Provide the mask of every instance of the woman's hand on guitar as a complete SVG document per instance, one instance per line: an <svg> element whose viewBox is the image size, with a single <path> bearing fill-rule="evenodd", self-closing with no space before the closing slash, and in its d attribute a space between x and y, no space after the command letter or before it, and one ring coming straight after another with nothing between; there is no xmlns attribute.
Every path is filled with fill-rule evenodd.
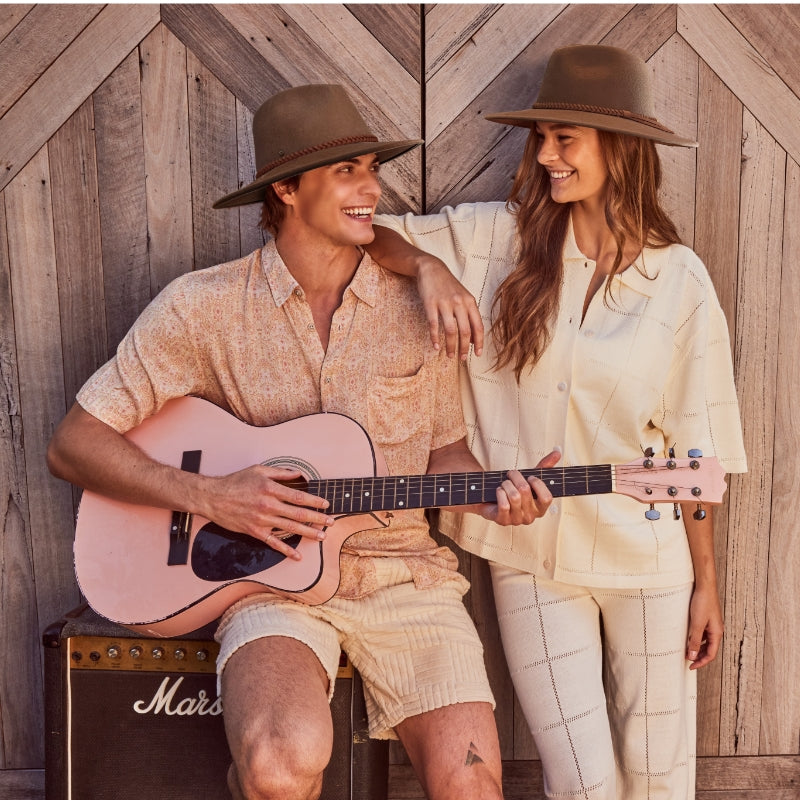
<svg viewBox="0 0 800 800"><path fill-rule="evenodd" d="M204 516L229 530L243 533L260 540L290 558L300 560L301 556L294 548L284 543L281 537L286 534L297 534L319 540L325 539L324 528L335 522L325 511L329 501L304 491L291 483L302 481L300 471L257 465L226 476L208 478Z"/></svg>

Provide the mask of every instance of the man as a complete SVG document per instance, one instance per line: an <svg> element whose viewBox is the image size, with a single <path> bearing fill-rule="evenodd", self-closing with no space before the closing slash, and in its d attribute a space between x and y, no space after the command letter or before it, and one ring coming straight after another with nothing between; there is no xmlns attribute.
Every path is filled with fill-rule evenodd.
<svg viewBox="0 0 800 800"><path fill-rule="evenodd" d="M299 558L282 533L322 539L333 520L325 511L326 501L280 483L300 473L261 465L218 478L192 474L154 462L122 436L170 399L188 394L204 397L252 425L265 426L323 410L347 414L362 424L385 457L391 473L400 475L481 469L466 447L456 377L457 361L442 356L430 345L425 318L413 283L380 269L360 248L372 240L372 218L380 196L378 165L418 145L418 141L378 142L340 86L301 86L272 96L254 115L257 180L217 201L216 208L263 201L262 223L275 238L246 258L177 278L140 316L112 359L89 380L52 439L47 460L55 475L92 490L131 502L196 513L227 528L259 539L290 558ZM249 595L224 613L217 633L225 723L233 759L228 781L234 798L317 799L333 742L329 701L342 647L363 677L372 737L400 737L430 798L501 798L499 749L480 642L461 600L468 583L457 573L455 556L430 538L422 511L381 512L374 528L353 534L342 551L340 589L328 603L312 607L268 593ZM551 495L539 480L530 485L514 471L497 491L497 504L468 508L506 525L530 522L545 511Z"/></svg>

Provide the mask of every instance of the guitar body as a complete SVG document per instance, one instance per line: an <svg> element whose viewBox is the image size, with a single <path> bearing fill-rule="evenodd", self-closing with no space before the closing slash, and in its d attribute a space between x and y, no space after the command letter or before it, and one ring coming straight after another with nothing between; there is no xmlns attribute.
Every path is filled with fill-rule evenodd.
<svg viewBox="0 0 800 800"><path fill-rule="evenodd" d="M239 577L199 577L190 557L185 564L167 564L173 512L114 500L86 490L80 502L74 548L76 576L81 590L94 611L113 621L151 636L179 636L212 621L237 600L252 593L270 591L311 604L323 603L334 595L339 583L339 553L346 539L356 532L384 525L373 513L340 516L328 530L323 542L299 537L296 549L303 558L298 562L271 551L273 562L263 570L241 577L248 564L231 564L229 569ZM161 411L125 435L155 460L180 468L185 451L201 451L199 472L208 476L225 475L259 463L300 470L306 479L387 475L386 464L359 423L341 414L314 414L266 428L251 427L210 403L197 398L187 397L169 401ZM188 551L193 553L197 537L210 522L195 515L190 520ZM251 537L241 537L251 543L259 544Z"/></svg>

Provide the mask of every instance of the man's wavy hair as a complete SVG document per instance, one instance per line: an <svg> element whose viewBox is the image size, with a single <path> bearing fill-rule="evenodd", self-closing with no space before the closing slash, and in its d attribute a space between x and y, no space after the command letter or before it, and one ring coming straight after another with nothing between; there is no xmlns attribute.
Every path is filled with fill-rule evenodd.
<svg viewBox="0 0 800 800"><path fill-rule="evenodd" d="M537 159L539 136L531 130L507 203L508 210L516 216L518 250L516 266L497 290L492 307L492 332L498 355L494 368L512 365L518 382L524 369L532 367L542 356L551 337L551 329L557 313L563 277L563 250L569 224L571 203L555 203L551 198L549 174ZM661 164L654 142L640 137L598 130L601 149L608 171L605 211L606 221L617 244L617 254L605 288L606 303L614 275L627 265L622 263L625 248L632 243L637 247L662 247L681 242L675 226L659 203L658 194L661 182Z"/></svg>

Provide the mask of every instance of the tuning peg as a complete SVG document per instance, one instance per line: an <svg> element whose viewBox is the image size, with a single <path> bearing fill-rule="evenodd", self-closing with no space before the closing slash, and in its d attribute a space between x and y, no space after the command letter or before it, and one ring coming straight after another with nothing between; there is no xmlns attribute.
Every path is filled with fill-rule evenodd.
<svg viewBox="0 0 800 800"><path fill-rule="evenodd" d="M687 454L689 458L701 458L703 455L702 451L698 449L690 449Z"/></svg>
<svg viewBox="0 0 800 800"><path fill-rule="evenodd" d="M693 514L693 519L700 521L706 518L706 511L703 509L701 504L698 504L697 509Z"/></svg>
<svg viewBox="0 0 800 800"><path fill-rule="evenodd" d="M680 520L681 516L681 512L680 507L678 503L675 503L673 507L673 513L675 521Z"/></svg>
<svg viewBox="0 0 800 800"><path fill-rule="evenodd" d="M675 457L675 451L674 447L669 447L668 452L669 458L674 459Z"/></svg>
<svg viewBox="0 0 800 800"><path fill-rule="evenodd" d="M645 516L648 520L652 521L660 519L660 512L654 508L654 504L650 504L650 508L645 512Z"/></svg>

